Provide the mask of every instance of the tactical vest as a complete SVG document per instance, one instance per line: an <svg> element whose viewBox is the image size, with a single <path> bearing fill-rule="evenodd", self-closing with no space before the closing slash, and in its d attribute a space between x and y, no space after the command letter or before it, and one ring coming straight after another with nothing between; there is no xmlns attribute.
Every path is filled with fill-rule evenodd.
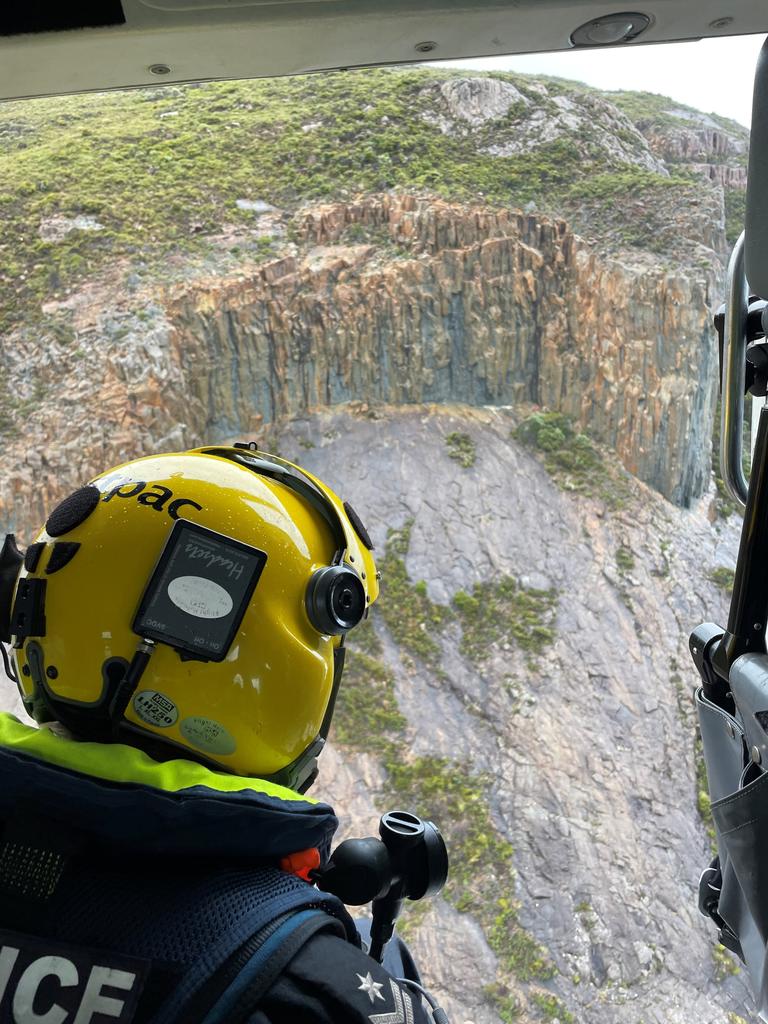
<svg viewBox="0 0 768 1024"><path fill-rule="evenodd" d="M159 764L131 747L74 742L22 725L10 716L0 714L0 1024L29 1024L42 1020L63 1024L238 1024L248 1018L281 969L311 935L328 927L353 943L360 940L341 902L274 866L281 857L314 846L326 856L337 821L329 807L260 780L235 778L183 761Z"/></svg>

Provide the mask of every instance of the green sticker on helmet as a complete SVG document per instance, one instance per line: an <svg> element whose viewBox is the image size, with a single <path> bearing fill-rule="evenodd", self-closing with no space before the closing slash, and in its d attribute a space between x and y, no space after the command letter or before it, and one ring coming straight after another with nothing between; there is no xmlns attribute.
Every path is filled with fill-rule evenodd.
<svg viewBox="0 0 768 1024"><path fill-rule="evenodd" d="M183 736L194 746L208 753L220 755L226 755L233 754L236 749L236 743L234 738L220 722L203 717L192 716L181 721L180 730Z"/></svg>

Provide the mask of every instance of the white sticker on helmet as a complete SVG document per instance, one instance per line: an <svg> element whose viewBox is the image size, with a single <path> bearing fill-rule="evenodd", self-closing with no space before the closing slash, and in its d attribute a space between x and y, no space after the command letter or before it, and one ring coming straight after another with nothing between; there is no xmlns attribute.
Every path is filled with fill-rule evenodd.
<svg viewBox="0 0 768 1024"><path fill-rule="evenodd" d="M178 709L174 702L160 692L151 690L145 690L137 693L133 700L133 707L136 714L141 720L148 724L164 728L172 726L178 720Z"/></svg>
<svg viewBox="0 0 768 1024"><path fill-rule="evenodd" d="M226 755L234 753L236 749L236 741L223 725L215 720L195 716L184 719L180 726L181 733L190 743L199 749L213 754Z"/></svg>
<svg viewBox="0 0 768 1024"><path fill-rule="evenodd" d="M232 611L233 605L232 597L224 588L214 581L197 576L180 576L171 581L167 589L168 596L175 605L187 614L206 619L215 619L224 617Z"/></svg>

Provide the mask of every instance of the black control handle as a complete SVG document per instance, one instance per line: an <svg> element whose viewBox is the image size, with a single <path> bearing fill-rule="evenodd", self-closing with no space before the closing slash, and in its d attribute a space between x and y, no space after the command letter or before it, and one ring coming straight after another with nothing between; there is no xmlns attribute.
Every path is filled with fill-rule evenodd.
<svg viewBox="0 0 768 1024"><path fill-rule="evenodd" d="M371 944L369 953L378 963L382 961L386 945L391 938L405 899L415 901L440 892L447 879L449 863L445 842L437 826L407 811L391 811L381 817L379 827L380 838L350 839L340 844L333 853L326 867L314 873L313 878L319 888L335 895L348 905L363 905L372 901Z"/></svg>

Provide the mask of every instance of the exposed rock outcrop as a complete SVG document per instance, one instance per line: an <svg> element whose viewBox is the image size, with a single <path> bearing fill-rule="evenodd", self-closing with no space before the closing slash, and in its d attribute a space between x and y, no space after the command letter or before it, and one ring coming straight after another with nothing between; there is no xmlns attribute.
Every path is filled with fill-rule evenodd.
<svg viewBox="0 0 768 1024"><path fill-rule="evenodd" d="M685 119L680 126L650 127L646 133L651 150L670 166L691 171L726 188L746 189L747 171L748 133L727 132L713 125L688 124Z"/></svg>
<svg viewBox="0 0 768 1024"><path fill-rule="evenodd" d="M607 166L614 164L636 167L666 176L668 172L663 160L654 155L645 137L625 114L591 89L566 94L559 89L551 89L541 81L525 81L524 89L500 79L468 76L452 79L426 88L424 93L434 97L425 119L437 125L444 134L479 132L478 141L481 151L493 156L510 157L532 152L542 146L561 140L580 148L588 160L597 150L602 153Z"/></svg>
<svg viewBox="0 0 768 1024"><path fill-rule="evenodd" d="M466 122L471 125L484 124L507 115L511 108L526 107L531 103L512 83L487 77L449 79L439 86L439 91L452 117Z"/></svg>
<svg viewBox="0 0 768 1024"><path fill-rule="evenodd" d="M640 116L637 123L648 142L651 151L672 171L694 173L726 190L742 191L746 189L749 130L734 122L678 107L670 100L654 115ZM654 97L658 102L662 97Z"/></svg>
<svg viewBox="0 0 768 1024"><path fill-rule="evenodd" d="M695 682L686 641L691 624L724 614L724 598L708 577L712 565L732 560L739 532L736 522L719 532L708 523L704 502L692 511L678 510L645 487L635 484L625 510L604 519L599 504L558 491L539 463L509 438L511 422L505 410L416 409L357 414L352 421L343 411L304 418L274 433L279 445L358 504L382 556L387 530L415 518L406 564L413 580L424 580L433 600L447 604L455 593L508 573L540 587L555 586L560 595L554 645L532 659L513 645L495 647L479 667L461 654L458 629L441 638L443 678L407 654L379 622L386 660L395 673L398 702L412 726L408 741L413 752L449 757L491 777L493 818L513 844L525 926L556 957L557 975L543 987L558 996L581 1024L692 1024L732 1024L727 1012L748 1015L751 1003L741 976L715 982L711 931L696 910L697 867L711 856L696 812L690 695ZM490 981L488 950L474 925L440 903L418 931L415 946L457 1021L497 1024L481 990ZM376 822L358 810L361 775L378 789L382 780L364 763L346 754L321 783L342 809L353 807L344 829L367 835ZM468 432L476 444L477 462L468 470L449 458L444 437L454 431ZM619 548L632 552L633 566L616 562Z"/></svg>
<svg viewBox="0 0 768 1024"><path fill-rule="evenodd" d="M630 266L595 254L559 220L407 196L385 196L306 209L295 231L302 244L294 255L268 262L247 276L214 280L168 289L161 302L132 314L88 302L76 312L77 350L50 337L0 340L8 388L20 398L36 443L30 450L27 431L6 440L0 518L6 528L29 528L57 498L79 483L88 466L109 464L143 451L218 439L284 415L351 400L398 403L459 401L481 406L529 401L562 411L615 449L627 468L675 501L686 505L707 487L716 357L708 323L710 299L706 275Z"/></svg>
<svg viewBox="0 0 768 1024"><path fill-rule="evenodd" d="M668 126L664 129L650 127L645 134L653 151L666 162L678 163L695 161L702 162L724 162L745 157L748 150L748 134L745 129L742 135L730 133L707 122L706 114L698 118L682 118L679 126Z"/></svg>

